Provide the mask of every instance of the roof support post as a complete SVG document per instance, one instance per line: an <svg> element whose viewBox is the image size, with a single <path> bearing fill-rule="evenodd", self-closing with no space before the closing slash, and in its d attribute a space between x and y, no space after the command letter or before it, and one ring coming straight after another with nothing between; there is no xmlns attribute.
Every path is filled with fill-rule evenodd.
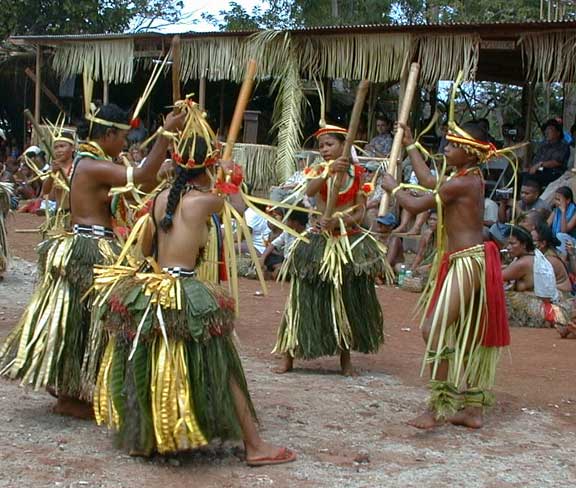
<svg viewBox="0 0 576 488"><path fill-rule="evenodd" d="M205 110L206 102L206 77L202 76L199 81L199 105L201 109L201 110Z"/></svg>
<svg viewBox="0 0 576 488"><path fill-rule="evenodd" d="M38 124L40 122L41 110L41 91L42 81L41 77L42 57L41 46L39 43L36 47L36 64L35 69L36 73L35 90L35 120Z"/></svg>
<svg viewBox="0 0 576 488"><path fill-rule="evenodd" d="M107 81L103 81L103 103L104 105L109 104L109 82Z"/></svg>

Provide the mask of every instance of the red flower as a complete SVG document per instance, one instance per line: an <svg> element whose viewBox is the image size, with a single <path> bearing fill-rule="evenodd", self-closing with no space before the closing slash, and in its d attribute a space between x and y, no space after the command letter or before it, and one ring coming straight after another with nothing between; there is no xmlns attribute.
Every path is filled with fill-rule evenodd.
<svg viewBox="0 0 576 488"><path fill-rule="evenodd" d="M130 124L131 128L135 129L139 128L141 123L141 119L137 117L130 121Z"/></svg>
<svg viewBox="0 0 576 488"><path fill-rule="evenodd" d="M231 174L231 182L235 185L239 187L242 184L244 176L243 175L243 171L242 167L236 164L234 164Z"/></svg>
<svg viewBox="0 0 576 488"><path fill-rule="evenodd" d="M367 194L372 192L373 190L373 185L370 183L365 183L362 187L362 192L367 193Z"/></svg>
<svg viewBox="0 0 576 488"><path fill-rule="evenodd" d="M173 152L172 157L172 158L176 163L180 164L182 161L182 156L177 153L178 152Z"/></svg>
<svg viewBox="0 0 576 488"><path fill-rule="evenodd" d="M239 191L239 187L236 185L232 183L223 182L220 182L216 183L215 188L218 192L218 193L229 194L227 195L233 194L237 194Z"/></svg>

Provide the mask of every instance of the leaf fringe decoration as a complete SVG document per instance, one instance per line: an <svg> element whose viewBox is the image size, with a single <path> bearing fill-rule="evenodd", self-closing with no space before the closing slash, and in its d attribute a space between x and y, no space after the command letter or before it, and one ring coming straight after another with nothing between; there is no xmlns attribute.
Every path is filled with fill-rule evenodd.
<svg viewBox="0 0 576 488"><path fill-rule="evenodd" d="M89 78L114 83L128 83L132 81L134 60L134 39L122 39L114 40L66 43L55 47L54 57L52 63L53 68L60 77L71 77L86 72Z"/></svg>
<svg viewBox="0 0 576 488"><path fill-rule="evenodd" d="M528 80L535 82L572 82L576 80L576 54L574 46L576 45L576 33L566 31L544 33L529 33L522 36L519 41L521 47L524 65Z"/></svg>
<svg viewBox="0 0 576 488"><path fill-rule="evenodd" d="M412 36L408 34L349 34L343 35L300 37L294 38L297 46L298 56L302 63L301 70L310 79L316 77L337 79L360 80L364 79L374 82L384 82L400 79L405 64L410 58Z"/></svg>
<svg viewBox="0 0 576 488"><path fill-rule="evenodd" d="M475 34L459 35L419 36L417 40L418 59L421 65L420 79L425 86L432 86L441 80L452 80L457 78L459 71L463 71L465 80L475 79L479 57L480 36Z"/></svg>

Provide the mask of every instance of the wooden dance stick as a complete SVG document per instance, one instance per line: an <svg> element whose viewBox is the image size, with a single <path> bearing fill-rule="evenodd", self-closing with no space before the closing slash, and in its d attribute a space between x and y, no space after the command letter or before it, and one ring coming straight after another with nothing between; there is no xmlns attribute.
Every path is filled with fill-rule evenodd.
<svg viewBox="0 0 576 488"><path fill-rule="evenodd" d="M180 35L175 35L172 40L172 93L173 103L174 103L182 99L181 94L181 82L180 78L181 66L181 48Z"/></svg>
<svg viewBox="0 0 576 488"><path fill-rule="evenodd" d="M247 66L246 74L240 90L227 137L225 149L222 158L224 160L230 160L232 156L233 148L241 128L245 111L251 96L255 76L257 68L257 64L254 59L250 59Z"/></svg>
<svg viewBox="0 0 576 488"><path fill-rule="evenodd" d="M352 112L344 147L343 152L343 156L347 158L351 158L351 149L356 136L362 112L369 89L370 82L366 80L362 80L358 87ZM337 173L334 179L331 190L327 198L326 206L323 217L330 218L333 213L338 195L342 182L344 173Z"/></svg>
<svg viewBox="0 0 576 488"><path fill-rule="evenodd" d="M412 63L410 69L405 92L403 100L401 102L401 107L398 119L399 123L407 124L413 99L415 94L420 68L419 63ZM398 159L399 159L402 153L402 139L405 131L398 125L393 141L389 161L388 173L396 177ZM386 192L384 192L380 203L378 215L382 216L387 213L390 201L390 195Z"/></svg>

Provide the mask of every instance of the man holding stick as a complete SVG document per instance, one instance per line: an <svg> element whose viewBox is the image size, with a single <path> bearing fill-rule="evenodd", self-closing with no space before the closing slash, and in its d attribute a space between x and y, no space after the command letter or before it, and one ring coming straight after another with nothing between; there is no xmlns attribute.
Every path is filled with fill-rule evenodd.
<svg viewBox="0 0 576 488"><path fill-rule="evenodd" d="M438 207L438 251L427 288L420 302L426 311L423 321L422 332L427 345L426 357L423 366L429 363L431 370L431 396L428 407L423 414L409 422L412 426L422 429L431 429L446 419L456 425L479 429L483 424L483 408L492 403L492 397L488 390L494 385L496 368L501 348L510 344L498 248L491 242L483 243L484 183L479 165L495 154L495 147L487 141L487 135L478 124L469 123L460 128L452 120L447 138L449 142L445 149L446 165L455 171L447 178L433 176L414 142L410 129L404 123L399 123L399 129L404 132L403 142L410 157L418 179L428 192L421 196L412 196L408 189L414 185L398 185L394 177L388 174L384 175L382 186L386 191L395 196L401 207L415 213Z"/></svg>

